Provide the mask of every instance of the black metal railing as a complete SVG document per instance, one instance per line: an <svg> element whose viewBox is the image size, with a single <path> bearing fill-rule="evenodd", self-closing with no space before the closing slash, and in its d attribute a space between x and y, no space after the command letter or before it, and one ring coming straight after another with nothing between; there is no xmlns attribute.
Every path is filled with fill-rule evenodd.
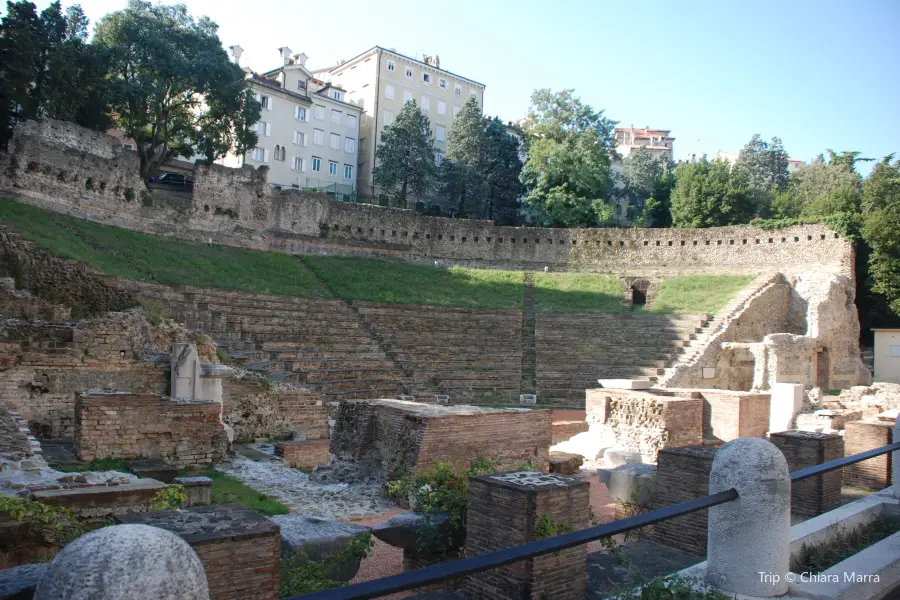
<svg viewBox="0 0 900 600"><path fill-rule="evenodd" d="M530 558L563 550L592 541L624 533L673 518L689 514L738 499L738 491L731 489L722 492L650 511L643 514L565 534L452 562L444 563L379 579L291 598L283 600L364 600L418 588L488 570ZM798 481L838 469L891 452L900 450L900 441L874 449L790 473L792 481Z"/></svg>

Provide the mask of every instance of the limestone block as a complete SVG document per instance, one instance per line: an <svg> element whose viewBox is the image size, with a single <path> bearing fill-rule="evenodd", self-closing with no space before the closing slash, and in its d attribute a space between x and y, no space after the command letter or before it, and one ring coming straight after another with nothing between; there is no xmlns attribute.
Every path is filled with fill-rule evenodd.
<svg viewBox="0 0 900 600"><path fill-rule="evenodd" d="M202 476L196 476L192 477L178 477L173 480L174 485L175 484L184 486L187 496L186 507L198 506L211 504L211 490L213 482L211 478Z"/></svg>
<svg viewBox="0 0 900 600"><path fill-rule="evenodd" d="M785 431L792 429L796 415L801 411L803 400L803 386L799 384L787 383L776 383L772 390L771 397L769 427L769 433Z"/></svg>
<svg viewBox="0 0 900 600"><path fill-rule="evenodd" d="M421 543L423 536L431 532L436 536L448 535L450 531L449 515L442 513L426 516L413 512L406 512L398 515L373 527L372 534L379 539L390 545L410 550L415 552Z"/></svg>
<svg viewBox="0 0 900 600"><path fill-rule="evenodd" d="M550 473L557 473L567 475L575 474L579 471L584 459L582 455L555 451L551 451L549 455L550 469Z"/></svg>
<svg viewBox="0 0 900 600"><path fill-rule="evenodd" d="M289 514L269 517L281 527L282 555L286 557L302 551L311 561L319 561L339 553L345 549L356 536L372 529L367 526L342 523L321 517L309 515ZM329 577L339 581L350 581L359 569L359 561L355 564L343 565L329 572Z"/></svg>
<svg viewBox="0 0 900 600"><path fill-rule="evenodd" d="M604 452L603 457L607 463L615 467L628 464L642 464L642 456L639 451L625 448L609 448Z"/></svg>
<svg viewBox="0 0 900 600"><path fill-rule="evenodd" d="M642 390L652 388L653 382L646 380L614 379L597 379L602 388L623 389Z"/></svg>
<svg viewBox="0 0 900 600"><path fill-rule="evenodd" d="M172 532L145 525L129 524L102 528L84 535L67 546L55 557L36 590L34 600L129 600L135 598L152 598L156 600L210 600L205 570L198 556L186 542Z"/></svg>
<svg viewBox="0 0 900 600"><path fill-rule="evenodd" d="M643 464L630 464L620 466L613 469L599 469L598 474L601 482L607 485L610 500L617 501L633 501L644 504L655 495L655 478L657 469L655 465Z"/></svg>

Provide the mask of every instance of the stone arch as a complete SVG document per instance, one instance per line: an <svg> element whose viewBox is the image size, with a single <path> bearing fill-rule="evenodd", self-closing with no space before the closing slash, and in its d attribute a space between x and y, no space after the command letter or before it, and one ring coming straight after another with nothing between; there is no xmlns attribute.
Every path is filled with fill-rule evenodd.
<svg viewBox="0 0 900 600"><path fill-rule="evenodd" d="M632 306L644 306L648 304L648 293L650 289L651 283L647 278L636 278L631 282L630 289Z"/></svg>

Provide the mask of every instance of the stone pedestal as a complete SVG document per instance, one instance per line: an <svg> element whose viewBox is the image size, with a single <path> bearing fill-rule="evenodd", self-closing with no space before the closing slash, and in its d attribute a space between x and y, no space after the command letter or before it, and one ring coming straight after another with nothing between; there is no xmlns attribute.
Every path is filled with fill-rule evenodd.
<svg viewBox="0 0 900 600"><path fill-rule="evenodd" d="M474 556L526 543L536 539L536 529L541 521L552 523L557 530L579 530L588 526L589 500L589 483L575 478L527 471L469 477L470 486L467 519L466 556ZM583 600L586 587L586 545L581 545L566 550L541 556L470 576L464 581L464 589L473 597L486 600L506 600L547 597L556 600Z"/></svg>
<svg viewBox="0 0 900 600"><path fill-rule="evenodd" d="M875 422L859 421L851 421L846 423L844 440L845 450L845 457L889 444L893 441L893 423L882 421ZM878 490L888 487L891 483L892 458L890 453L869 459L844 468L843 479L844 484L853 487Z"/></svg>
<svg viewBox="0 0 900 600"><path fill-rule="evenodd" d="M195 476L191 477L179 477L174 479L173 483L184 486L187 496L185 507L202 506L211 504L212 479L204 476Z"/></svg>
<svg viewBox="0 0 900 600"><path fill-rule="evenodd" d="M237 505L220 505L208 507L126 514L118 518L120 523L148 525L173 532L187 542L200 558L208 580L210 600L278 600L281 537L279 525L257 513Z"/></svg>
<svg viewBox="0 0 900 600"><path fill-rule="evenodd" d="M658 507L667 506L706 496L709 492L709 478L714 458L718 448L710 446L693 445L661 450L658 456L656 491L657 496L656 503ZM687 515L665 520L653 526L653 536L662 543L701 556L706 554L707 546L708 510L704 509Z"/></svg>
<svg viewBox="0 0 900 600"><path fill-rule="evenodd" d="M329 459L329 440L296 440L276 443L275 455L281 458L286 466L308 470L327 463Z"/></svg>
<svg viewBox="0 0 900 600"><path fill-rule="evenodd" d="M835 460L844 456L844 439L836 434L827 434L794 430L770 434L770 440L784 455L791 472ZM791 492L791 510L793 514L810 517L824 513L840 506L842 478L842 471L838 469L805 480L793 482Z"/></svg>
<svg viewBox="0 0 900 600"><path fill-rule="evenodd" d="M773 433L791 430L794 426L794 419L802 408L803 398L803 386L799 384L783 383L776 383L773 387L771 394L771 399L769 425L769 432Z"/></svg>

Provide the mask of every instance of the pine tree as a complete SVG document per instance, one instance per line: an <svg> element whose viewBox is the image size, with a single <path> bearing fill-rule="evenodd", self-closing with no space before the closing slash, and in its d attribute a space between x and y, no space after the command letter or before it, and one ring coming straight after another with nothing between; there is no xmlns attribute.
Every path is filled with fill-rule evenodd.
<svg viewBox="0 0 900 600"><path fill-rule="evenodd" d="M433 184L436 175L435 152L429 118L412 101L406 103L392 124L385 128L375 154L379 163L374 170L374 180L376 185L393 190L398 204L402 208L407 208L407 199L409 194L424 195Z"/></svg>
<svg viewBox="0 0 900 600"><path fill-rule="evenodd" d="M459 216L463 217L468 213L467 208L480 212L482 201L486 194L486 185L484 174L486 169L487 141L485 130L485 120L475 99L470 97L460 110L454 120L448 136L446 158L453 162L453 169L444 170L444 174L454 179L445 183L445 188L453 190L455 195L450 198L457 203Z"/></svg>

